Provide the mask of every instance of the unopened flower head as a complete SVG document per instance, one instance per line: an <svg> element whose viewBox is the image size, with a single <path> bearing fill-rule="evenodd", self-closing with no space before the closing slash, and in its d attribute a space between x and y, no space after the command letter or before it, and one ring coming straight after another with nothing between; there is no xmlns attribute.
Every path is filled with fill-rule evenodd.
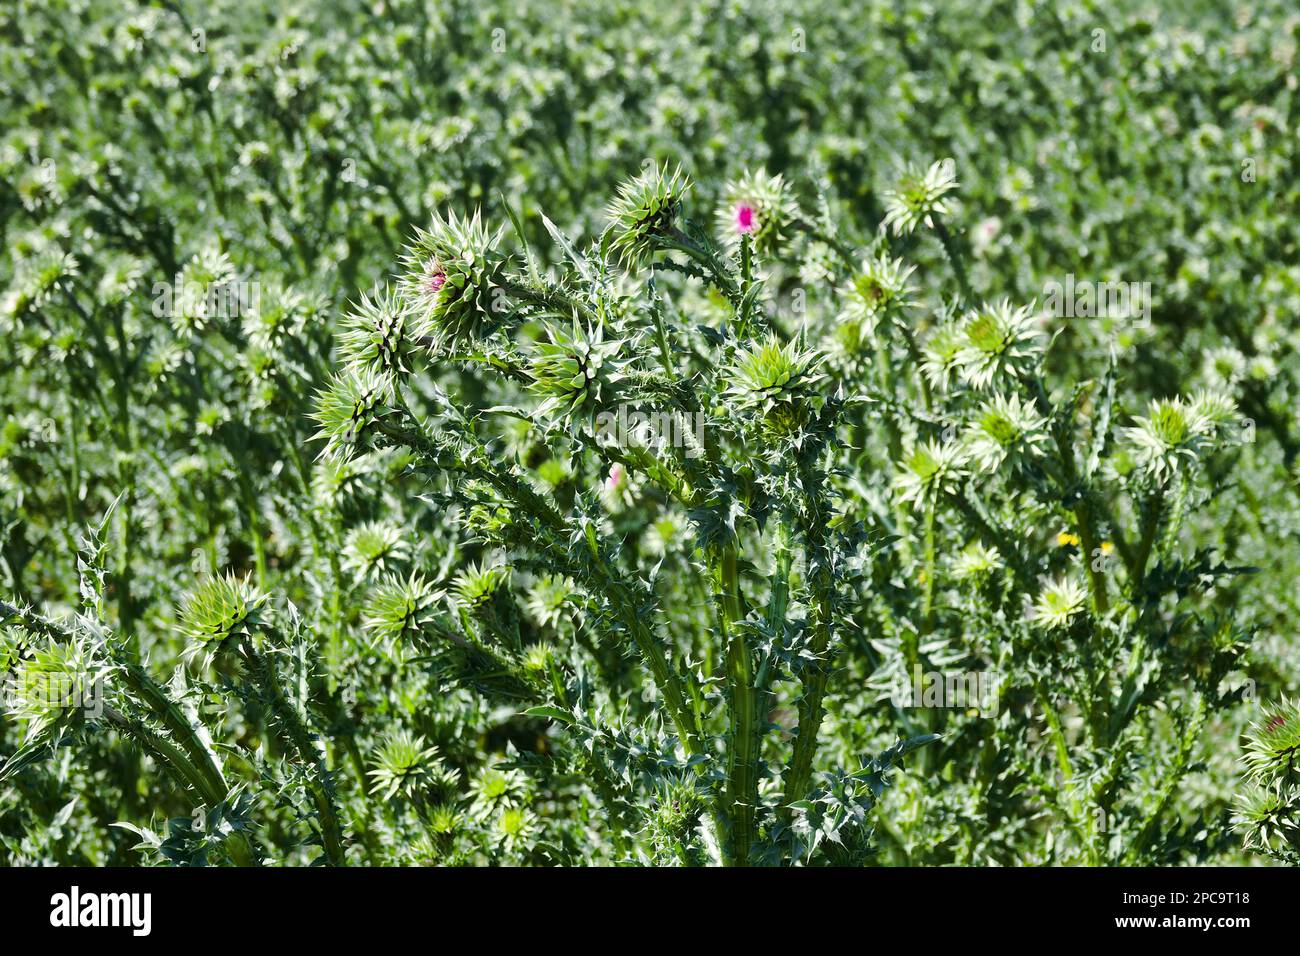
<svg viewBox="0 0 1300 956"><path fill-rule="evenodd" d="M524 603L524 609L538 626L544 628L556 628L571 611L575 596L574 583L567 578L559 575L546 575L536 580L529 588Z"/></svg>
<svg viewBox="0 0 1300 956"><path fill-rule="evenodd" d="M624 363L617 358L624 345L623 340L605 340L603 325L583 328L575 321L571 327L552 325L546 328L546 340L537 343L535 355L530 363L531 389L545 399L537 411L538 417L557 412L576 420L590 420L613 400L618 382L623 378Z"/></svg>
<svg viewBox="0 0 1300 956"><path fill-rule="evenodd" d="M56 725L65 726L68 719L94 712L105 681L114 668L89 639L79 637L66 641L53 641L33 649L26 656L17 656L15 673L9 680L2 696L6 703L5 713L13 719L26 722L29 739Z"/></svg>
<svg viewBox="0 0 1300 956"><path fill-rule="evenodd" d="M904 457L894 483L896 499L901 503L910 503L918 509L926 506L943 496L956 493L967 474L965 451L955 442L939 442L932 438L914 444Z"/></svg>
<svg viewBox="0 0 1300 956"><path fill-rule="evenodd" d="M670 170L666 164L647 169L641 176L624 182L606 211L608 221L602 244L612 252L625 267L635 267L645 260L658 247L657 240L670 236L677 226L684 198L692 185L679 166Z"/></svg>
<svg viewBox="0 0 1300 956"><path fill-rule="evenodd" d="M467 610L478 610L484 607L501 591L508 588L512 570L507 565L471 564L453 579L452 593L458 605Z"/></svg>
<svg viewBox="0 0 1300 956"><path fill-rule="evenodd" d="M803 348L794 340L784 343L774 337L769 337L740 352L725 372L728 388L725 394L737 403L738 407L757 416L764 434L774 438L786 438L796 434L806 425L819 397L817 386L824 378L820 354L813 350Z"/></svg>
<svg viewBox="0 0 1300 956"><path fill-rule="evenodd" d="M858 269L849 279L841 291L841 322L856 324L864 337L872 335L881 321L888 317L900 315L912 302L913 288L908 280L916 268L884 253L863 258Z"/></svg>
<svg viewBox="0 0 1300 956"><path fill-rule="evenodd" d="M1039 626L1049 630L1063 630L1069 627L1086 607L1087 591L1072 578L1061 578L1043 588L1033 606L1031 617Z"/></svg>
<svg viewBox="0 0 1300 956"><path fill-rule="evenodd" d="M36 254L17 267L8 290L0 303L0 319L15 319L39 308L65 285L69 279L77 274L79 264L73 255L53 249Z"/></svg>
<svg viewBox="0 0 1300 956"><path fill-rule="evenodd" d="M952 575L958 580L979 579L988 576L1003 566L1003 559L997 548L977 541L971 543L952 560Z"/></svg>
<svg viewBox="0 0 1300 956"><path fill-rule="evenodd" d="M394 289L386 287L371 294L362 293L359 301L344 315L338 335L340 358L347 367L360 372L375 372L389 374L404 374L410 371L413 356L430 344L424 340L433 330L422 318L428 314L420 310L410 311Z"/></svg>
<svg viewBox="0 0 1300 956"><path fill-rule="evenodd" d="M1035 454L1047 441L1046 421L1034 412L1031 405L1015 395L1005 396L998 394L983 403L974 419L967 428L965 438L973 462L980 471L994 473L1009 457L1022 460Z"/></svg>
<svg viewBox="0 0 1300 956"><path fill-rule="evenodd" d="M366 522L350 530L345 539L342 558L344 567L363 578L386 572L404 563L410 557L410 550L403 529L391 521L379 521Z"/></svg>
<svg viewBox="0 0 1300 956"><path fill-rule="evenodd" d="M496 249L502 231L488 232L477 210L472 217L460 218L453 212L445 219L435 214L428 230L417 229L403 257L405 269L401 282L402 295L412 311L418 334L428 334L440 345L458 344L479 339L496 329L506 316L499 314L499 291L506 272L507 261Z"/></svg>
<svg viewBox="0 0 1300 956"><path fill-rule="evenodd" d="M952 321L944 321L930 335L922 348L921 363L921 370L934 389L944 392L950 390L955 384L959 374L960 358L965 342L965 336L960 325Z"/></svg>
<svg viewBox="0 0 1300 956"><path fill-rule="evenodd" d="M959 185L955 175L955 165L950 159L934 162L924 173L919 168L909 166L894 187L885 193L886 214L881 224L881 229L891 229L895 235L910 234L920 222L933 229L935 216L949 215L954 208L952 198L947 195Z"/></svg>
<svg viewBox="0 0 1300 956"><path fill-rule="evenodd" d="M971 387L982 389L1003 378L1013 378L1033 368L1041 353L1042 335L1038 329L1031 306L1013 308L1007 299L996 303L987 304L969 314L961 328L961 345L953 359L959 375Z"/></svg>
<svg viewBox="0 0 1300 956"><path fill-rule="evenodd" d="M428 790L444 790L454 786L457 775L440 765L438 748L428 745L424 738L403 729L391 733L384 739L374 758L374 768L367 773L372 779L370 793L388 801L398 796L408 799L422 798Z"/></svg>
<svg viewBox="0 0 1300 956"><path fill-rule="evenodd" d="M437 602L442 595L432 584L417 572L404 578L389 574L369 592L362 614L362 626L373 642L391 648L396 648L419 637L433 620Z"/></svg>
<svg viewBox="0 0 1300 956"><path fill-rule="evenodd" d="M198 658L206 664L224 650L250 637L266 623L264 611L268 596L257 590L249 580L229 574L225 576L212 576L203 581L189 594L180 611L179 628L190 641L184 652L187 658Z"/></svg>
<svg viewBox="0 0 1300 956"><path fill-rule="evenodd" d="M1134 425L1122 430L1121 434L1132 452L1136 466L1143 475L1158 483L1164 483L1182 467L1192 464L1203 454L1219 428L1235 411L1235 404L1220 392L1204 391L1187 401L1179 398L1152 400L1146 416L1136 418Z"/></svg>
<svg viewBox="0 0 1300 956"><path fill-rule="evenodd" d="M349 457L377 418L385 412L392 397L392 385L390 379L371 370L359 372L344 372L336 375L316 397L316 409L313 416L321 427L313 437L326 439L325 453L334 456Z"/></svg>

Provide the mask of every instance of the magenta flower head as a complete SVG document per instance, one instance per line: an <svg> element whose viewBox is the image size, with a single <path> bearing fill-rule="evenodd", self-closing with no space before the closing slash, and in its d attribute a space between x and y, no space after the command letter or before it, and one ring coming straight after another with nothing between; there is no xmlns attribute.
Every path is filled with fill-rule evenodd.
<svg viewBox="0 0 1300 956"><path fill-rule="evenodd" d="M753 206L744 202L736 204L735 211L735 227L738 232L743 233L750 233L754 231L756 227L755 216L755 210Z"/></svg>
<svg viewBox="0 0 1300 956"><path fill-rule="evenodd" d="M790 228L798 217L798 208L788 188L780 175L770 177L762 170L746 173L738 179L727 184L717 211L718 228L724 242L734 251L739 248L742 237L748 236L755 252L764 256L776 253Z"/></svg>

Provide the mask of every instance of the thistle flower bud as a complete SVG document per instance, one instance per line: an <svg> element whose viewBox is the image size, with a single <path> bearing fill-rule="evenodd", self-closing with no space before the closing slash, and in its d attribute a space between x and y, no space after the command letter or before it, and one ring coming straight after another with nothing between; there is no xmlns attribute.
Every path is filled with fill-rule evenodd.
<svg viewBox="0 0 1300 956"><path fill-rule="evenodd" d="M1285 699L1266 709L1262 719L1253 724L1247 734L1246 762L1252 776L1261 781L1279 780L1292 784L1300 784L1300 704Z"/></svg>
<svg viewBox="0 0 1300 956"><path fill-rule="evenodd" d="M385 413L392 394L390 381L369 370L358 373L340 373L333 378L328 386L317 394L314 418L321 426L312 438L324 438L327 442L325 453L337 457L349 457L374 421Z"/></svg>
<svg viewBox="0 0 1300 956"><path fill-rule="evenodd" d="M410 371L412 357L423 348L419 340L430 331L417 312L409 312L400 298L390 286L371 295L363 293L359 302L343 317L338 338L340 356L345 365L355 371L404 375Z"/></svg>
<svg viewBox="0 0 1300 956"><path fill-rule="evenodd" d="M507 587L510 579L511 568L501 565L490 565L472 564L454 577L452 592L458 604L467 610L476 611L484 608L503 588Z"/></svg>
<svg viewBox="0 0 1300 956"><path fill-rule="evenodd" d="M368 577L385 572L409 559L410 553L402 528L388 521L371 521L351 529L346 536L342 557L344 567L361 577Z"/></svg>
<svg viewBox="0 0 1300 956"><path fill-rule="evenodd" d="M641 176L623 183L619 188L617 197L607 207L608 222L601 246L614 252L624 267L635 267L648 258L657 246L655 240L669 235L676 227L684 198L692 184L678 166L671 173L666 165L646 170Z"/></svg>
<svg viewBox="0 0 1300 956"><path fill-rule="evenodd" d="M894 187L886 192L884 197L886 214L881 224L882 229L891 229L895 235L909 234L922 222L929 228L934 228L934 217L952 213L954 201L946 196L959 185L955 176L954 165L950 159L934 162L925 172L911 165L907 168Z"/></svg>
<svg viewBox="0 0 1300 956"><path fill-rule="evenodd" d="M495 832L502 848L507 852L515 852L528 845L537 826L537 817L533 812L523 807L507 807L502 810L496 821Z"/></svg>
<svg viewBox="0 0 1300 956"><path fill-rule="evenodd" d="M584 330L575 320L571 330L549 325L546 329L547 341L540 342L528 370L532 378L531 389L546 399L537 409L537 416L545 416L557 411L572 419L589 420L612 401L617 383L622 380L624 364L615 358L624 344L622 340L605 341L601 324Z"/></svg>
<svg viewBox="0 0 1300 956"><path fill-rule="evenodd" d="M957 492L966 475L966 458L964 449L955 442L942 443L929 439L913 445L904 457L894 483L895 496L899 503L911 503L918 509L930 505L939 497Z"/></svg>
<svg viewBox="0 0 1300 956"><path fill-rule="evenodd" d="M816 386L825 378L819 367L822 356L815 351L801 349L797 342L782 343L773 336L737 354L734 363L723 372L728 387L724 395L735 400L741 409L757 415L762 433L767 437L775 439L793 437L807 424L820 397Z"/></svg>
<svg viewBox="0 0 1300 956"><path fill-rule="evenodd" d="M933 388L942 391L949 391L953 386L959 370L959 359L965 338L960 326L953 321L945 321L931 333L922 350L921 370Z"/></svg>
<svg viewBox="0 0 1300 956"><path fill-rule="evenodd" d="M229 575L209 578L198 585L186 598L179 615L179 630L191 641L183 653L186 659L200 658L206 665L223 650L249 637L264 625L263 609L268 597L257 591L249 581Z"/></svg>
<svg viewBox="0 0 1300 956"><path fill-rule="evenodd" d="M913 289L908 280L916 267L906 265L902 260L891 258L886 252L863 259L856 273L851 276L841 291L842 303L840 322L856 326L857 339L873 335L880 322L889 316L898 314L911 304Z"/></svg>
<svg viewBox="0 0 1300 956"><path fill-rule="evenodd" d="M953 558L951 564L951 574L957 580L962 581L971 580L982 581L1005 564L998 548L975 541L970 544Z"/></svg>
<svg viewBox="0 0 1300 956"><path fill-rule="evenodd" d="M1031 406L1016 396L996 395L981 405L975 420L968 425L965 435L967 449L977 469L987 473L995 472L1007 459L1021 460L1036 453L1047 441L1046 421L1034 413Z"/></svg>
<svg viewBox="0 0 1300 956"><path fill-rule="evenodd" d="M1160 484L1166 482L1180 467L1192 464L1207 450L1219 427L1229 419L1236 407L1231 400L1217 392L1201 392L1188 401L1179 398L1154 400L1150 403L1148 415L1136 419L1134 426L1121 430L1121 435L1132 450L1136 466L1144 476Z"/></svg>
<svg viewBox="0 0 1300 956"><path fill-rule="evenodd" d="M524 608L530 618L541 628L556 628L570 611L574 596L574 583L567 578L557 575L546 575L533 582L524 601Z"/></svg>
<svg viewBox="0 0 1300 956"><path fill-rule="evenodd" d="M386 801L400 795L408 800L421 797L429 790L453 790L458 774L443 767L439 761L439 752L436 747L427 746L424 738L402 729L388 734L374 757L375 768L367 773L373 780L370 793Z"/></svg>
<svg viewBox="0 0 1300 956"><path fill-rule="evenodd" d="M13 719L27 722L28 740L56 726L65 725L95 711L104 681L112 671L112 666L102 659L90 641L79 638L63 642L52 642L32 650L18 665L4 696L7 703L5 712Z"/></svg>
<svg viewBox="0 0 1300 956"><path fill-rule="evenodd" d="M452 212L445 220L435 214L429 231L418 229L403 257L405 273L401 281L401 289L423 334L425 329L441 344L479 339L493 331L500 322L495 298L506 271L507 260L495 249L502 232L488 233L477 210L471 218L459 218Z"/></svg>
<svg viewBox="0 0 1300 956"><path fill-rule="evenodd" d="M50 297L63 288L67 280L78 273L78 263L75 257L60 250L49 250L32 256L15 269L15 274L8 290L0 302L0 319L8 320L19 319L28 313L39 309Z"/></svg>
<svg viewBox="0 0 1300 956"><path fill-rule="evenodd" d="M961 326L961 346L953 359L960 378L973 388L984 389L1000 378L1013 378L1032 369L1041 354L1042 335L1037 328L1031 306L1013 308L1006 299L994 304L987 304L971 312Z"/></svg>
<svg viewBox="0 0 1300 956"><path fill-rule="evenodd" d="M210 242L193 255L177 277L177 287L172 290L169 317L174 332L182 339L202 331L217 314L228 284L235 276L235 268L228 255L214 242Z"/></svg>
<svg viewBox="0 0 1300 956"><path fill-rule="evenodd" d="M1087 593L1085 588L1071 578L1061 578L1044 588L1036 600L1030 613L1030 618L1039 626L1047 630L1066 630L1085 608L1087 603Z"/></svg>
<svg viewBox="0 0 1300 956"><path fill-rule="evenodd" d="M498 809L519 805L526 794L526 783L522 775L516 770L501 770L491 767L485 766L471 784L470 789L473 796L475 815L480 819L485 819Z"/></svg>
<svg viewBox="0 0 1300 956"><path fill-rule="evenodd" d="M433 619L435 606L441 594L417 572L405 579L390 575L370 592L363 611L362 626L374 641L394 647L418 637Z"/></svg>
<svg viewBox="0 0 1300 956"><path fill-rule="evenodd" d="M1236 796L1236 811L1233 828L1243 833L1243 845L1249 849L1278 853L1289 847L1293 855L1300 851L1300 799L1278 781L1266 786L1249 782Z"/></svg>

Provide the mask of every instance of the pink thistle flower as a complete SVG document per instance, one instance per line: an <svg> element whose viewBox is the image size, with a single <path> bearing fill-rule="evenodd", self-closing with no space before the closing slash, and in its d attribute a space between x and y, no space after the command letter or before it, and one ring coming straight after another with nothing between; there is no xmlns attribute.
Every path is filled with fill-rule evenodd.
<svg viewBox="0 0 1300 956"><path fill-rule="evenodd" d="M445 283L446 279L446 274L436 263L431 265L427 285L429 292L435 293L439 292Z"/></svg>
<svg viewBox="0 0 1300 956"><path fill-rule="evenodd" d="M757 228L756 215L754 207L746 203L739 203L735 208L735 222L737 231L743 234L751 233Z"/></svg>
<svg viewBox="0 0 1300 956"><path fill-rule="evenodd" d="M622 483L624 474L622 465L616 463L611 466L606 482L607 489L611 491L616 490Z"/></svg>

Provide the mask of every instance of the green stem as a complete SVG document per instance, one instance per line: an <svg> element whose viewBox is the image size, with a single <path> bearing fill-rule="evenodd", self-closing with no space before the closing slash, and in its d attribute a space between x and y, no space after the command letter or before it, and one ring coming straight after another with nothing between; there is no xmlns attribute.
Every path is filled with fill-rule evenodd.
<svg viewBox="0 0 1300 956"><path fill-rule="evenodd" d="M934 230L953 269L965 305L973 305L975 300L968 278L963 258L957 249L955 240L942 220L934 219Z"/></svg>
<svg viewBox="0 0 1300 956"><path fill-rule="evenodd" d="M929 633L932 628L932 620L934 581L936 566L935 527L935 515L937 503L931 496L927 502L924 520L924 568L925 580L923 585L922 628L923 633Z"/></svg>
<svg viewBox="0 0 1300 956"><path fill-rule="evenodd" d="M718 587L719 622L727 652L727 675L730 716L728 782L731 828L732 862L740 866L748 866L757 802L756 701L752 655L742 628L738 626L744 615L740 590L736 547L734 542L722 547L716 571Z"/></svg>
<svg viewBox="0 0 1300 956"><path fill-rule="evenodd" d="M341 830L329 788L329 772L325 766L322 754L312 743L300 716L284 695L271 664L257 652L250 641L246 640L239 649L254 682L262 692L283 736L295 751L305 770L306 785L321 824L321 837L326 859L334 866L346 865Z"/></svg>
<svg viewBox="0 0 1300 956"><path fill-rule="evenodd" d="M834 589L826 531L830 516L826 514L821 482L812 465L804 465L802 478L806 496L803 513L800 517L809 578L811 635L809 651L812 659L806 663L800 676L801 694L798 706L799 724L790 761L784 774L783 803L787 817L791 805L805 797L808 789L819 728L824 715L822 705L830 673L828 656L834 607Z"/></svg>
<svg viewBox="0 0 1300 956"><path fill-rule="evenodd" d="M1130 591L1132 596L1136 597L1144 582L1150 557L1157 535L1161 516L1164 506L1164 489L1157 489L1146 502L1141 521L1140 536L1134 555Z"/></svg>

